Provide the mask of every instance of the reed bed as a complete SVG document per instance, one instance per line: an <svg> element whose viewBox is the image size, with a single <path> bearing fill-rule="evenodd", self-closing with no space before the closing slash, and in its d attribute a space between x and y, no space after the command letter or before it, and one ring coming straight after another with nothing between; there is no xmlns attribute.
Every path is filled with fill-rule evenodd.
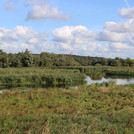
<svg viewBox="0 0 134 134"><path fill-rule="evenodd" d="M44 83L49 84L57 84L61 83L68 84L78 82L84 82L85 80L85 75L81 73L80 72L79 70L75 69L76 70L60 69L54 69L36 68L6 68L4 69L0 69L0 83L13 83L28 84L33 83L40 84Z"/></svg>
<svg viewBox="0 0 134 134"><path fill-rule="evenodd" d="M134 67L118 66L119 67L111 66L82 66L76 67L76 66L74 67L64 67L62 68L69 69L73 69L71 70L75 69L79 69L81 73L84 73L94 79L96 78L99 79L97 78L102 78L102 76L134 76Z"/></svg>

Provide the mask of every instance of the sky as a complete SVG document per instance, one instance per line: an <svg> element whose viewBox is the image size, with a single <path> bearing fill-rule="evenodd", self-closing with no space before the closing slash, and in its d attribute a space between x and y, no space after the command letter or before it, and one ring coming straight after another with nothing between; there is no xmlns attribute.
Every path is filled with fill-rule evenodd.
<svg viewBox="0 0 134 134"><path fill-rule="evenodd" d="M32 53L50 52L59 54L71 54L87 56L95 56L100 57L113 58L118 57L125 58L129 57L134 59L134 0L0 0L0 49L6 52L11 53L15 53L23 51L27 49Z"/></svg>

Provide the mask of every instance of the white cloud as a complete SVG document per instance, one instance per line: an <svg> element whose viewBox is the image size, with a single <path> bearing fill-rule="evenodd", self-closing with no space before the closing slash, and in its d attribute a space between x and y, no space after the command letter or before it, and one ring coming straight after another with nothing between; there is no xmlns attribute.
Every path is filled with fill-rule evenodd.
<svg viewBox="0 0 134 134"><path fill-rule="evenodd" d="M130 19L125 22L117 22L119 23L112 22L108 22L104 25L104 29L109 31L112 32L121 33L134 32L134 20L132 19Z"/></svg>
<svg viewBox="0 0 134 134"><path fill-rule="evenodd" d="M4 50L4 51L13 52L23 51L27 48L28 49L32 52L37 53L39 53L43 51L49 51L47 50L52 49L52 46L47 42L48 38L48 35L44 33L40 33L36 32L32 29L28 27L20 26L16 26L14 29L10 30L11 29L0 28L0 48Z"/></svg>
<svg viewBox="0 0 134 134"><path fill-rule="evenodd" d="M127 34L123 33L109 32L111 31L105 30L102 32L98 33L98 35L96 39L100 41L105 41L118 42L116 41L120 42L124 40L126 36L129 36Z"/></svg>
<svg viewBox="0 0 134 134"><path fill-rule="evenodd" d="M81 26L67 26L59 28L56 29L52 31L54 45L50 44L48 41L48 35L44 33L39 33L28 27L21 26L17 26L13 29L0 28L0 49L3 49L4 51L11 52L16 52L25 51L26 48L30 50L32 53L49 52L74 54L85 55L93 56L110 57L128 57L128 53L132 57L133 57L134 47L134 33L132 32L123 33L113 32L106 30L102 31L102 33L98 33L89 30L84 26L79 25ZM107 38L112 39L109 41L107 41ZM98 35L100 40L101 37L101 42L99 39L98 41ZM124 36L123 37L121 36L120 38L120 34ZM115 37L116 39L113 38Z"/></svg>
<svg viewBox="0 0 134 134"><path fill-rule="evenodd" d="M123 8L119 10L120 15L125 18L134 19L134 7L130 8Z"/></svg>
<svg viewBox="0 0 134 134"><path fill-rule="evenodd" d="M121 43L125 43L129 45L130 46L134 46L134 20L130 19L125 22L116 22L118 23L112 22L107 22L104 26L104 30L102 32L98 33L97 40L101 41L116 42L120 42L117 44Z"/></svg>
<svg viewBox="0 0 134 134"><path fill-rule="evenodd" d="M123 57L124 58L129 57L134 58L133 54L134 50L134 46L130 46L129 44L120 42L109 42L108 45L108 51L109 57Z"/></svg>
<svg viewBox="0 0 134 134"><path fill-rule="evenodd" d="M86 43L91 40L94 40L96 36L96 33L92 31L90 31L84 26L78 25L80 26L66 26L59 28L56 29L52 31L52 35L54 36L54 40L58 42L68 42L69 40L72 41L72 39L75 43L79 44L84 43Z"/></svg>
<svg viewBox="0 0 134 134"><path fill-rule="evenodd" d="M118 23L112 22L107 22L104 26L104 27L103 31L98 33L96 40L107 43L107 52L110 57L114 57L118 56L121 57L125 57L125 58L129 56L129 55L134 58L134 56L132 56L134 51L134 20L132 19L128 19L127 21L123 22L116 22ZM106 56L105 53L104 56Z"/></svg>
<svg viewBox="0 0 134 134"><path fill-rule="evenodd" d="M30 11L29 12L27 16L26 20L41 20L50 19L60 21L68 20L72 18L71 17L69 14L65 14L61 11L59 11L57 7L51 8L50 4L48 3L50 2L42 1L32 0L28 0L27 2L27 6L28 5L32 6L32 10Z"/></svg>
<svg viewBox="0 0 134 134"><path fill-rule="evenodd" d="M119 42L111 42L113 43L109 43L109 48L112 49L117 50L115 51L119 51L131 49L133 48L127 44Z"/></svg>
<svg viewBox="0 0 134 134"><path fill-rule="evenodd" d="M4 6L5 6L6 9L11 11L15 10L13 6L13 2L9 1L10 2L6 2Z"/></svg>
<svg viewBox="0 0 134 134"><path fill-rule="evenodd" d="M80 26L66 26L59 28L58 28L53 31L52 32L53 37L54 37L53 41L55 41L55 46L58 51L66 53L80 54L83 55L90 55L94 56L97 53L101 53L97 50L103 51L107 51L106 47L104 47L97 43L95 40L97 35L96 32L91 31L89 30L84 26L78 25ZM103 49L101 48L103 47Z"/></svg>
<svg viewBox="0 0 134 134"><path fill-rule="evenodd" d="M106 23L102 32L97 33L93 31L88 30L85 26L66 26L59 28L56 29L52 31L53 39L55 46L55 50L54 51L61 53L68 53L83 55L95 56L108 57L124 57L124 58L128 57L128 53L129 55L133 55L134 47L134 32L129 28L131 27L133 22L131 22L132 20L127 21L129 22L117 22L119 23L110 22ZM123 30L120 29L123 28Z"/></svg>

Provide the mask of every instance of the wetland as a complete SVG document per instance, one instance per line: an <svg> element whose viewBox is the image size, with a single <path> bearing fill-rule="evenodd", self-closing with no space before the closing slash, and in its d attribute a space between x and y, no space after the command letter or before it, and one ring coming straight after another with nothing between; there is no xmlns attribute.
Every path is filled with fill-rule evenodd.
<svg viewBox="0 0 134 134"><path fill-rule="evenodd" d="M133 68L119 68L101 67L80 67L70 68L66 67L61 69L57 68L53 69L39 68L1 68L0 71L0 131L1 134L11 133L9 134L26 134L28 133L33 134L37 133L52 134L65 134L69 133L86 134L116 134L118 133L133 134L134 130L134 87ZM107 72L112 72L108 77ZM117 76L117 71L120 72Z"/></svg>

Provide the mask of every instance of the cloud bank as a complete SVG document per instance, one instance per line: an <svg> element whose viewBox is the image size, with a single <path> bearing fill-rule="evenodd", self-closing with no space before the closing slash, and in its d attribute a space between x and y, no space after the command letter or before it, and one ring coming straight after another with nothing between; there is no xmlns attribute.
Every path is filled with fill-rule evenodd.
<svg viewBox="0 0 134 134"><path fill-rule="evenodd" d="M111 57L118 57L116 56L123 57L128 57L128 54L132 56L134 58L133 54L134 50L134 20L132 19L130 19L124 22L106 22L106 24L104 26L103 31L97 33L88 29L84 26L66 26L59 28L56 29L52 31L53 39L55 46L60 52L77 54L94 56Z"/></svg>
<svg viewBox="0 0 134 134"><path fill-rule="evenodd" d="M29 49L32 53L49 52L73 54L86 55L92 56L111 57L128 57L128 53L131 57L134 57L133 55L134 49L134 34L133 29L130 29L131 25L127 25L131 22L133 25L133 20L128 20L125 22L107 22L104 26L104 27L103 31L99 32L99 33L92 31L81 25L75 26L66 26L58 28L52 31L53 40L50 44L49 40L50 40L47 34L43 32L37 32L32 29L28 27L21 26L17 26L13 29L12 30L3 28L0 28L0 48L5 51L12 52L24 51L25 49Z"/></svg>

